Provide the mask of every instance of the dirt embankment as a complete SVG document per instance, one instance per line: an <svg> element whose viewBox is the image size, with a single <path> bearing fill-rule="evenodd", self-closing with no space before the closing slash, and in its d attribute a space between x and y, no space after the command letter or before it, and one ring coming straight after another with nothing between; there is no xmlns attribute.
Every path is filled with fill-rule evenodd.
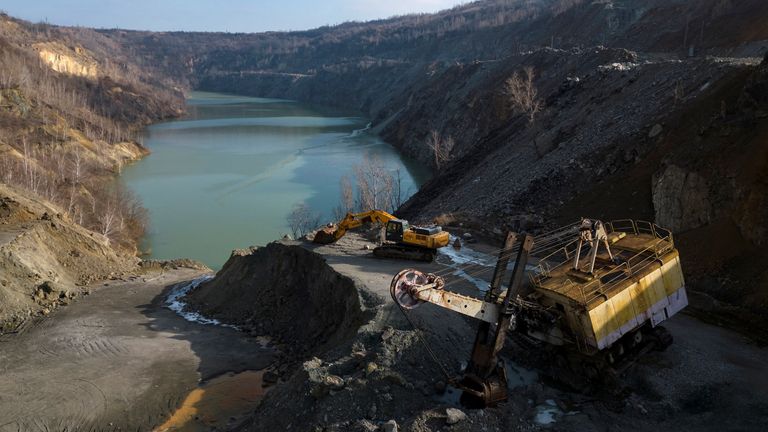
<svg viewBox="0 0 768 432"><path fill-rule="evenodd" d="M30 317L41 314L46 315L59 306L67 304L74 298L88 291L86 285L95 281L111 278L118 278L129 272L137 270L138 258L120 254L110 247L109 242L105 237L87 230L72 222L53 205L27 198L16 190L0 184L0 306L0 320L2 331L10 331Z"/></svg>
<svg viewBox="0 0 768 432"><path fill-rule="evenodd" d="M368 308L378 300L365 296L365 291L357 286L358 282L335 271L326 263L323 257L303 248L274 242L266 246L235 251L214 280L203 284L188 297L188 304L193 308L203 310L206 315L238 326L254 334L271 336L285 343L289 352L298 355L306 355L324 347L333 347L346 342L370 316Z"/></svg>

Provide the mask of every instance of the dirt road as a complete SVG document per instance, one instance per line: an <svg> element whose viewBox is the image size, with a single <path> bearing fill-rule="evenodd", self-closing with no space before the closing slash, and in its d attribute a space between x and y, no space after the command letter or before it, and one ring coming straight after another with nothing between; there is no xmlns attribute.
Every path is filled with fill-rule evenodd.
<svg viewBox="0 0 768 432"><path fill-rule="evenodd" d="M119 282L94 289L92 294L49 317L30 324L18 334L0 337L0 431L64 431L150 430L163 422L199 382L226 372L263 369L272 361L273 352L233 329L190 323L162 306L163 294L171 285L197 277L200 271L181 269L151 276L131 282Z"/></svg>

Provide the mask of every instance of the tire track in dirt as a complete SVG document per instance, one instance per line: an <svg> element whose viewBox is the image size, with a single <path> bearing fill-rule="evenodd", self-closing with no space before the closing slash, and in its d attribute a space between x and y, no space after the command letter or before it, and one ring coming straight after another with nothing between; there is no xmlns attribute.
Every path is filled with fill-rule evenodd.
<svg viewBox="0 0 768 432"><path fill-rule="evenodd" d="M272 361L273 353L251 338L231 329L188 322L163 306L164 290L171 285L198 277L200 271L180 269L166 272L149 282L137 281L95 287L91 295L55 312L46 318L29 320L18 333L4 336L0 345L0 431L66 431L151 430L173 413L187 394L200 380L232 370L262 369Z"/></svg>
<svg viewBox="0 0 768 432"><path fill-rule="evenodd" d="M102 411L107 408L107 400L103 391L94 384L80 379L66 379L45 383L39 382L32 386L26 386L16 393L12 389L0 388L3 394L11 394L13 398L24 402L24 406L10 411L4 411L0 416L0 431L4 432L13 430L30 431L38 430L42 431L85 430L92 427L94 413ZM52 418L45 415L51 408L51 400L56 400L57 409L68 412L67 417ZM44 392L40 391L43 386Z"/></svg>

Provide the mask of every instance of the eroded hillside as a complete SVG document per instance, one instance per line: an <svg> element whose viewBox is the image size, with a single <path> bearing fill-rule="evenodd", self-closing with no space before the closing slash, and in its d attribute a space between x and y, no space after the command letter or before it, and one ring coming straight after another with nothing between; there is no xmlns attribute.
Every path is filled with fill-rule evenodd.
<svg viewBox="0 0 768 432"><path fill-rule="evenodd" d="M135 242L143 234L144 216L139 203L126 191L110 186L109 178L120 172L122 166L146 155L148 151L136 141L136 133L147 123L182 114L183 100L171 81L147 72L117 44L92 30L81 28L62 28L41 24L32 24L2 15L0 19L0 176L0 182L14 186L59 205L72 220L109 238L119 247L135 250Z"/></svg>

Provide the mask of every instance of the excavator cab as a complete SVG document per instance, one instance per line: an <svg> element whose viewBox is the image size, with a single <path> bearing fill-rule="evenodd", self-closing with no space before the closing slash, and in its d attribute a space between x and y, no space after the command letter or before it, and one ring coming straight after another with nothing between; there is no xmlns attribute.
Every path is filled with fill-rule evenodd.
<svg viewBox="0 0 768 432"><path fill-rule="evenodd" d="M400 219L394 219L387 222L386 226L386 230L385 239L392 242L402 242L404 233L409 230L409 225L407 221Z"/></svg>

